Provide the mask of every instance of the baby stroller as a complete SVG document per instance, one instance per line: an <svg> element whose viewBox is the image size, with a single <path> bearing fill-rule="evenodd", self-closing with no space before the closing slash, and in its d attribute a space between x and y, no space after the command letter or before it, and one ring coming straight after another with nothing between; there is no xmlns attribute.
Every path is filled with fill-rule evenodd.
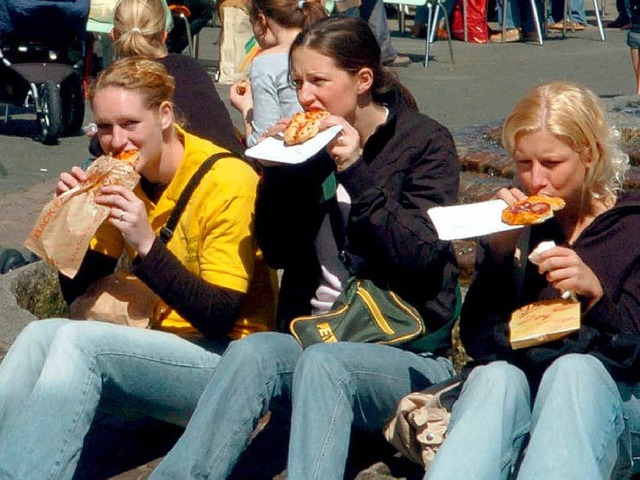
<svg viewBox="0 0 640 480"><path fill-rule="evenodd" d="M41 138L44 144L55 144L61 135L78 133L83 123L85 104L83 80L88 69L91 42L86 30L89 12L90 0L0 0L0 103L4 105L4 123L9 121L9 110L11 106L35 109Z"/></svg>

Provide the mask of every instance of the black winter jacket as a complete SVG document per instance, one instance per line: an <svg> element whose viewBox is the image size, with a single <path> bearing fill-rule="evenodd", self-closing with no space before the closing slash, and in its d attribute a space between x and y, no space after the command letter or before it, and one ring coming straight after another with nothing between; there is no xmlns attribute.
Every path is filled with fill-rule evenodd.
<svg viewBox="0 0 640 480"><path fill-rule="evenodd" d="M520 350L512 350L509 344L507 324L512 310L538 300L558 298L560 293L548 283L531 262L527 262L520 301L516 301L516 286L512 262L500 264L492 259L486 248L480 249L476 268L477 274L465 299L461 315L461 336L468 353L477 359L504 359L523 369L535 386L551 362L566 353L589 353L601 360L615 381L640 381L640 193L623 193L613 208L597 217L582 233L572 247L580 257L593 271L601 282L604 292L603 297L583 315L581 329L563 339ZM566 245L566 240L558 224L553 220L531 228L529 252L544 240L552 240L559 245Z"/></svg>
<svg viewBox="0 0 640 480"><path fill-rule="evenodd" d="M358 277L379 279L388 283L389 287L418 309L427 323L427 328L435 330L448 322L455 307L458 267L451 243L438 240L435 229L426 212L431 207L456 203L459 183L459 165L452 136L446 128L428 117L410 110L394 91L387 105L390 111L388 121L375 131L364 146L362 157L354 165L336 175L351 197L351 207L347 226L345 254ZM256 231L259 244L269 265L274 268L284 269L278 308L279 328L287 332L289 320L297 316L310 314L310 301L319 285L320 273L314 242L329 205L328 201L321 202L323 181L335 170L335 164L324 151L301 165L266 167L259 189L256 211Z"/></svg>

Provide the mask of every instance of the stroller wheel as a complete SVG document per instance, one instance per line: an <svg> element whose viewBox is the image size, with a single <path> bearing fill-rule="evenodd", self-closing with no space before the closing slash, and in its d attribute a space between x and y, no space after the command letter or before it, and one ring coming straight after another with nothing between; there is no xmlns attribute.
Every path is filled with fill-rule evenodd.
<svg viewBox="0 0 640 480"><path fill-rule="evenodd" d="M62 106L63 129L65 134L74 135L79 133L84 121L85 106L84 91L81 77L77 74L73 73L64 80L60 86L60 95Z"/></svg>
<svg viewBox="0 0 640 480"><path fill-rule="evenodd" d="M52 81L48 81L41 85L40 101L41 105L38 114L38 119L40 124L42 136L42 142L48 145L55 144L62 132L62 109L60 92L57 84Z"/></svg>

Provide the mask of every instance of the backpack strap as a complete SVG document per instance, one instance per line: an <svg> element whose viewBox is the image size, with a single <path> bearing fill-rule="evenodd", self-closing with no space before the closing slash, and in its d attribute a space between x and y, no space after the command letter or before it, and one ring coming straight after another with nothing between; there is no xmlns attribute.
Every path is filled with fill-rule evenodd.
<svg viewBox="0 0 640 480"><path fill-rule="evenodd" d="M203 162L195 173L194 173L181 193L171 214L166 224L161 229L159 235L160 240L166 244L170 241L174 233L174 230L185 208L193 193L203 178L217 160L224 158L240 158L229 152L220 152L213 155Z"/></svg>

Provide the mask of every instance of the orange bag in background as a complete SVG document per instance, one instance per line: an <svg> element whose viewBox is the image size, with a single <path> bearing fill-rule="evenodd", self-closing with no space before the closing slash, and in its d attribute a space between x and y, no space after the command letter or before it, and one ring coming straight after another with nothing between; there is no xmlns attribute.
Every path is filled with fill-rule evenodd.
<svg viewBox="0 0 640 480"><path fill-rule="evenodd" d="M487 0L467 0L467 21L468 41L471 43L477 43L481 44L488 43L489 39L489 31L487 21ZM452 13L452 37L458 40L464 41L463 0L456 0Z"/></svg>

